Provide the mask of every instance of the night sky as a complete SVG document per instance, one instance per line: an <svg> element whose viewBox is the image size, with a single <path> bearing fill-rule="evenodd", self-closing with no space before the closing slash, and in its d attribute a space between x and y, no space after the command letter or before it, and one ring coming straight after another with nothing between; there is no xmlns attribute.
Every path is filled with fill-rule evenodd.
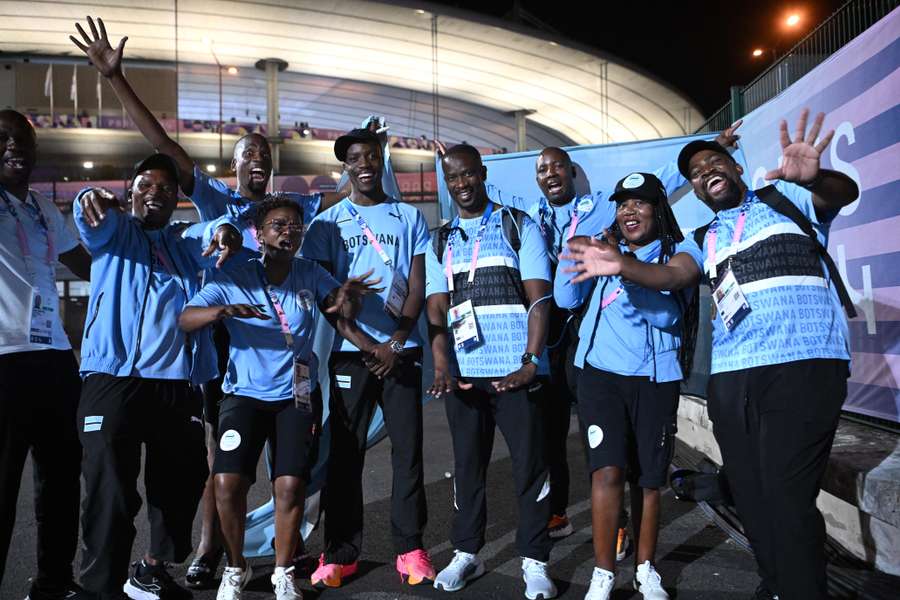
<svg viewBox="0 0 900 600"><path fill-rule="evenodd" d="M670 84L694 100L707 117L728 101L730 85L746 85L773 62L769 52L756 59L751 54L754 48L776 49L779 56L801 39L843 4L846 0L823 0L800 2L765 0L700 1L691 0L603 2L545 1L522 0L519 4L526 11L560 33L559 40L571 39L617 56ZM456 0L438 3L501 18L507 17L513 8L513 1ZM792 11L802 16L800 24L791 31L781 25Z"/></svg>

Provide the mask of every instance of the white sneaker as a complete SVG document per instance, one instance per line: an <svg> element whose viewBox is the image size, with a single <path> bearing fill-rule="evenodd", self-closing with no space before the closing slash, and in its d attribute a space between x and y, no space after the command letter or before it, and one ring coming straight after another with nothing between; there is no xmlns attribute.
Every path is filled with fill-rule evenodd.
<svg viewBox="0 0 900 600"><path fill-rule="evenodd" d="M635 589L641 594L645 600L668 600L669 596L663 588L661 584L661 577L649 561L646 561L636 568L633 584Z"/></svg>
<svg viewBox="0 0 900 600"><path fill-rule="evenodd" d="M614 573L598 567L593 568L592 578L589 589L583 600L608 600L614 587L615 579Z"/></svg>
<svg viewBox="0 0 900 600"><path fill-rule="evenodd" d="M271 577L271 581L275 595L276 600L302 600L302 593L296 588L293 573L295 567L292 566L287 568L283 567L276 567Z"/></svg>
<svg viewBox="0 0 900 600"><path fill-rule="evenodd" d="M245 570L237 567L230 567L226 566L223 573L220 585L217 592L216 600L240 600L242 592L252 577L252 570L249 563Z"/></svg>
<svg viewBox="0 0 900 600"><path fill-rule="evenodd" d="M455 549L454 556L449 565L442 570L435 578L434 585L436 589L452 592L460 590L465 587L468 582L484 574L484 564L476 555L456 550Z"/></svg>
<svg viewBox="0 0 900 600"><path fill-rule="evenodd" d="M523 578L526 585L525 595L528 600L548 600L556 596L557 590L552 580L547 573L547 563L534 560L529 558L523 557L522 564Z"/></svg>

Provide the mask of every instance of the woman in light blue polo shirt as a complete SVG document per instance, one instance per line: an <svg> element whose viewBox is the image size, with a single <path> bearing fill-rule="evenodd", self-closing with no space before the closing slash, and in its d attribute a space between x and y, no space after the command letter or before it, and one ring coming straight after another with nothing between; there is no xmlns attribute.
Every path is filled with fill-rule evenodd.
<svg viewBox="0 0 900 600"><path fill-rule="evenodd" d="M585 436L592 483L593 539L596 563L586 600L607 600L614 585L616 537L627 466L631 487L636 567L634 585L646 600L664 600L668 598L654 565L659 522L660 488L665 484L674 441L679 384L689 363L696 322L696 294L692 293L700 275L701 254L695 243L681 235L660 181L652 174L632 173L619 182L610 200L616 202L616 222L601 240L582 237L570 240L567 253L560 258L576 262L561 263L554 281L554 295L559 307L574 308L591 298L580 328L575 364L583 369L578 382L578 409L582 431ZM592 236L600 232L575 231Z"/></svg>
<svg viewBox="0 0 900 600"><path fill-rule="evenodd" d="M216 499L228 560L217 597L238 600L252 573L242 554L244 537L247 491L255 478L256 466L266 439L273 449L272 471L276 518L276 568L271 580L278 600L299 598L290 567L304 504L304 489L316 457L321 410L321 395L316 382L317 358L313 351L315 324L321 310L342 334L352 339L357 331L350 320L364 295L378 290L371 287L379 281L364 281L369 274L349 279L342 285L315 262L295 257L302 237L303 217L295 201L274 196L257 205L256 228L262 259L253 259L226 272L219 272L189 303L178 323L188 332L222 319L230 335L230 351L219 420L219 439L214 465Z"/></svg>

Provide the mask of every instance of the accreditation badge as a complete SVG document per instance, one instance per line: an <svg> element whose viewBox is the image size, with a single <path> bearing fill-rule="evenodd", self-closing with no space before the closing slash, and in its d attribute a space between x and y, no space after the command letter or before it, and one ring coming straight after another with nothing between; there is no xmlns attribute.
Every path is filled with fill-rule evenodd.
<svg viewBox="0 0 900 600"><path fill-rule="evenodd" d="M449 309L449 315L450 325L453 333L456 350L467 350L477 345L480 341L474 307L471 300L467 300Z"/></svg>
<svg viewBox="0 0 900 600"><path fill-rule="evenodd" d="M32 307L29 337L31 343L52 345L52 332L56 298L43 298L37 288L32 288Z"/></svg>
<svg viewBox="0 0 900 600"><path fill-rule="evenodd" d="M712 298L716 311L720 317L726 330L730 332L750 313L751 309L732 270L729 266L712 291Z"/></svg>
<svg viewBox="0 0 900 600"><path fill-rule="evenodd" d="M395 319L399 319L402 315L402 309L408 294L408 283L405 277L399 270L395 269L393 275L387 299L384 306L385 311Z"/></svg>

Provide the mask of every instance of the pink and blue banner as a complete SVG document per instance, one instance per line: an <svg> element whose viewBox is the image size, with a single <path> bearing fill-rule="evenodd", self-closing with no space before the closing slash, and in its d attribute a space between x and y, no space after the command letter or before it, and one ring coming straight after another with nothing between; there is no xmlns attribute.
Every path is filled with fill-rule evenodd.
<svg viewBox="0 0 900 600"><path fill-rule="evenodd" d="M826 114L824 130L835 129L836 133L822 160L822 166L847 173L858 183L862 193L857 201L842 210L830 229L829 248L860 315L850 321L852 363L846 410L900 423L900 9L896 9L773 99L746 116L740 129L742 149L734 157L744 164L747 183L755 189L764 186L763 174L778 165L781 154L778 122L785 118L792 129L804 107ZM715 137L707 135L612 145L567 148L578 169L577 193L594 193L596 198L608 197L617 180L633 171L654 171L674 161L680 149L691 139ZM518 206L540 198L535 179L536 151L483 157L488 170L488 192L495 201ZM685 186L671 197L680 226L688 230L707 223L713 215ZM438 183L444 217L453 213L439 170ZM705 376L701 359L690 386Z"/></svg>

